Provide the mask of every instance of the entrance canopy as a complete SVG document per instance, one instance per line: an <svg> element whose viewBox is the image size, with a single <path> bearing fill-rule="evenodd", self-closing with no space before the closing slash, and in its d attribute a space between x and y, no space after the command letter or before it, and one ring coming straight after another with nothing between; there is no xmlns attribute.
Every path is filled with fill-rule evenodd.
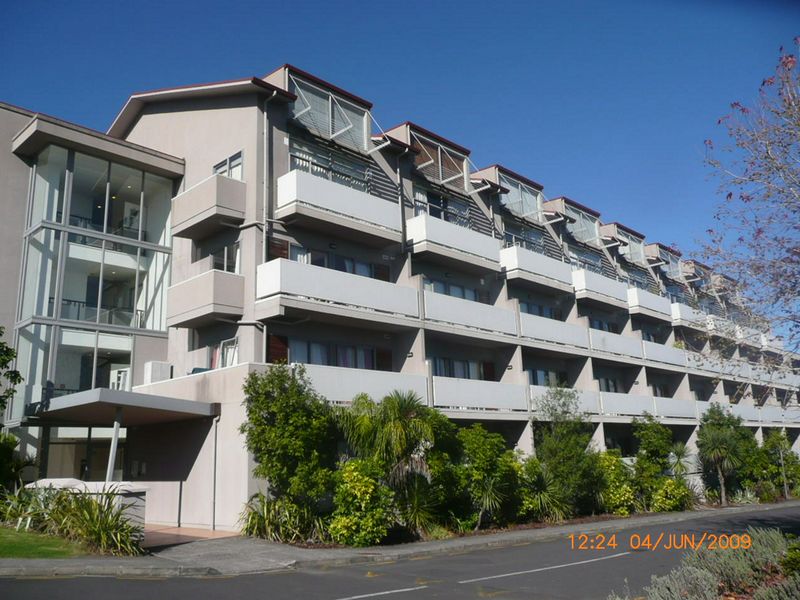
<svg viewBox="0 0 800 600"><path fill-rule="evenodd" d="M116 424L123 427L139 426L193 419L214 417L219 415L219 404L202 402L103 388L97 388L53 398L36 416L36 421L42 424L105 427Z"/></svg>

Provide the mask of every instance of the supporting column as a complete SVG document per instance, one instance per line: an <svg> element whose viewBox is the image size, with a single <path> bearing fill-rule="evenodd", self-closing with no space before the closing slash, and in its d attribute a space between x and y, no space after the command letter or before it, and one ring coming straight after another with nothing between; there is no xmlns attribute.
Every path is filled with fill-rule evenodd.
<svg viewBox="0 0 800 600"><path fill-rule="evenodd" d="M755 438L759 447L763 445L764 437L763 427L759 426L760 427L756 428L755 434Z"/></svg>
<svg viewBox="0 0 800 600"><path fill-rule="evenodd" d="M116 408L113 432L109 453L106 475L105 482L108 483L113 480L113 475L119 438L119 434L122 417L122 407L118 407Z"/></svg>
<svg viewBox="0 0 800 600"><path fill-rule="evenodd" d="M519 439L516 444L515 449L521 451L524 456L535 456L535 445L532 425L531 421L528 421Z"/></svg>
<svg viewBox="0 0 800 600"><path fill-rule="evenodd" d="M681 379L675 391L674 397L675 399L690 400L695 400L691 390L688 373L683 373L685 374L680 375Z"/></svg>
<svg viewBox="0 0 800 600"><path fill-rule="evenodd" d="M604 424L601 422L596 424L596 428L589 443L589 448L595 451L601 452L607 450L605 441L604 428Z"/></svg>

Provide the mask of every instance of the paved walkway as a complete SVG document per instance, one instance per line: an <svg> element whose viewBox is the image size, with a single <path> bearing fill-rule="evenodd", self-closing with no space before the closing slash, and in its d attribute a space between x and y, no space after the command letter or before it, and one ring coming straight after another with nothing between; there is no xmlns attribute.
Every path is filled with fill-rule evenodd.
<svg viewBox="0 0 800 600"><path fill-rule="evenodd" d="M779 504L743 506L724 509L708 509L679 513L664 513L601 521L471 536L437 541L360 549L343 548L329 549L307 549L238 536L190 541L158 550L149 556L129 558L96 557L67 559L0 559L0 577L61 576L187 576L229 576L306 567L337 566L360 563L376 563L497 547L564 538L571 533L584 532L617 531L655 525L677 523L722 514L755 514L783 508L800 508L800 499ZM188 537L179 532L180 538Z"/></svg>
<svg viewBox="0 0 800 600"><path fill-rule="evenodd" d="M145 526L144 539L142 546L146 549L154 549L179 545L192 542L210 539L218 539L238 536L239 534L235 532L194 528L149 525Z"/></svg>

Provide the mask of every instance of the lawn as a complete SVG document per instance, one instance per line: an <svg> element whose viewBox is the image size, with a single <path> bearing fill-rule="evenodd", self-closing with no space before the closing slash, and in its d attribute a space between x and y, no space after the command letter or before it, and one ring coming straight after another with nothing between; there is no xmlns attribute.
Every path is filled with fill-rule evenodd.
<svg viewBox="0 0 800 600"><path fill-rule="evenodd" d="M67 558L87 554L86 550L79 544L58 537L45 535L33 532L19 531L5 527L0 527L0 558Z"/></svg>

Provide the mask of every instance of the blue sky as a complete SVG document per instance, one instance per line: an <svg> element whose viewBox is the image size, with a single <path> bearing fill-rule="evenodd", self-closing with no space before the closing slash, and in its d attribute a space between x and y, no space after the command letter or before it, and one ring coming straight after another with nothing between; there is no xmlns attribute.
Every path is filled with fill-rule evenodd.
<svg viewBox="0 0 800 600"><path fill-rule="evenodd" d="M33 0L8 3L2 10L6 26L0 39L0 99L105 131L130 92L267 73L282 63L291 62L374 102L374 115L383 128L410 119L471 149L477 167L499 162L544 184L547 197L567 195L602 212L603 221L619 221L646 234L648 238L691 250L710 223L716 187L703 163L703 139L723 140L723 130L715 124L732 100L753 101L762 78L772 73L779 48L800 33L800 2L711 0L472 2L378 2L332 1L250 2L48 2Z"/></svg>

